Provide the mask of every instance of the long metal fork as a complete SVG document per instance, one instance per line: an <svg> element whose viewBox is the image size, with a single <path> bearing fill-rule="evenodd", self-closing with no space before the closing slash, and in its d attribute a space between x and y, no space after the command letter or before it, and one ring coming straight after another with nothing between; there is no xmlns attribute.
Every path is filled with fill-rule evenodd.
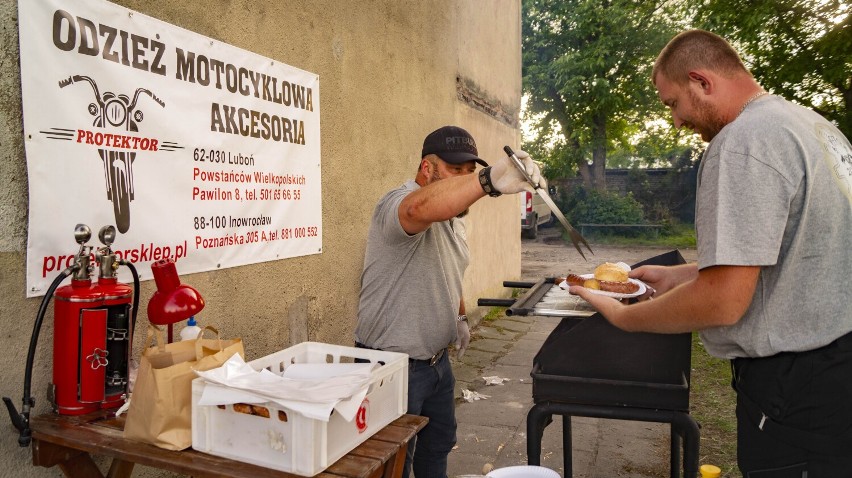
<svg viewBox="0 0 852 478"><path fill-rule="evenodd" d="M593 256L594 253L589 245L582 235L574 228L571 225L550 197L548 193L536 183L534 183L532 179L526 171L523 163L517 156L509 146L504 146L504 150L511 159L513 163L520 171L528 182L534 187L536 192L548 206L561 224L567 231L574 246L583 258L588 261L580 246L581 242Z"/></svg>

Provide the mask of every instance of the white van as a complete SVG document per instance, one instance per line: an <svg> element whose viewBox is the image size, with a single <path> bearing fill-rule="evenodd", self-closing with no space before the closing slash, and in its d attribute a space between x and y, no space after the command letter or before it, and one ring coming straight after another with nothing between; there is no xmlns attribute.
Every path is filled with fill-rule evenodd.
<svg viewBox="0 0 852 478"><path fill-rule="evenodd" d="M521 231L522 237L533 239L537 237L539 226L548 225L552 223L554 218L551 210L538 194L526 191L519 194L521 202ZM542 177L542 187L551 192L551 196L555 191L550 190L546 180Z"/></svg>

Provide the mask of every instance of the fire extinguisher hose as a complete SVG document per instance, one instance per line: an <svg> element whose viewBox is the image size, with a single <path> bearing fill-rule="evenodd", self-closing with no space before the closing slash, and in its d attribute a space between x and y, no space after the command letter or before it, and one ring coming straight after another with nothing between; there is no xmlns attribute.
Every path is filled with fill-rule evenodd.
<svg viewBox="0 0 852 478"><path fill-rule="evenodd" d="M140 285L140 281L138 273L135 267L131 262L122 259L117 263L127 266L130 270L133 277L133 302L131 320L131 337L135 336L135 330L139 301Z"/></svg>
<svg viewBox="0 0 852 478"><path fill-rule="evenodd" d="M31 393L31 384L34 359L41 327L48 305L56 289L64 279L81 267L76 264L62 271L51 284L44 297L39 308L30 341L25 369L22 411L19 413L9 397L3 397L12 422L15 427L21 433L18 440L20 447L28 447L31 441L31 431L29 424L30 409L35 405L35 400Z"/></svg>

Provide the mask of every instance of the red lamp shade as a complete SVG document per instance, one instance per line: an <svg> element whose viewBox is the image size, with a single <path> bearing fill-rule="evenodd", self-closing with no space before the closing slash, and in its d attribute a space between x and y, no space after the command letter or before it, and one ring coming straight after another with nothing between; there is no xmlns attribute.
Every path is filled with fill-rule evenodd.
<svg viewBox="0 0 852 478"><path fill-rule="evenodd" d="M148 303L147 310L148 319L154 325L170 325L185 320L201 311L204 307L205 303L199 292L190 286L180 283L175 264L172 259L164 259L154 262L151 266L157 289Z"/></svg>

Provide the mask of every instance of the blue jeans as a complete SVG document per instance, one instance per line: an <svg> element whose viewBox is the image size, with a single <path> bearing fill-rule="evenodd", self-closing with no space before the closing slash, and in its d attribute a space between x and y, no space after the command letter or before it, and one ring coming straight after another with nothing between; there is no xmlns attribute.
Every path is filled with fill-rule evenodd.
<svg viewBox="0 0 852 478"><path fill-rule="evenodd" d="M429 366L427 361L409 360L408 391L408 413L428 417L429 422L409 443L402 478L409 478L412 469L415 478L447 478L447 457L456 442L457 423L455 417L454 387L455 382L449 358L449 351L445 351L442 358L433 366Z"/></svg>

